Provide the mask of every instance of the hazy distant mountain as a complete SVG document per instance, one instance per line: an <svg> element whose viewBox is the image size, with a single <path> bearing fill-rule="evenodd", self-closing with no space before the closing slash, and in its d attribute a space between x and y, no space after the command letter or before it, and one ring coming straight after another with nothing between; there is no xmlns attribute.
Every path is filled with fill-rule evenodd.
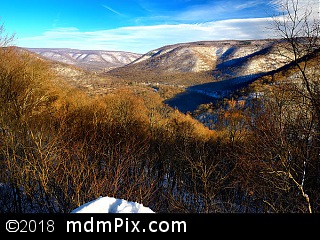
<svg viewBox="0 0 320 240"><path fill-rule="evenodd" d="M100 71L107 71L114 68L123 66L130 63L140 57L142 55L134 53L122 51L114 51L92 50L81 50L65 48L25 48L30 51L38 54L48 59L73 65L80 67L87 70Z"/></svg>

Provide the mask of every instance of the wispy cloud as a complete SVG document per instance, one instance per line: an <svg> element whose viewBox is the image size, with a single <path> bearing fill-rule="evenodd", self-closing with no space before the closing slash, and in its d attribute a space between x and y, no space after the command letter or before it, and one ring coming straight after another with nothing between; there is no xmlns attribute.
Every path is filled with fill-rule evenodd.
<svg viewBox="0 0 320 240"><path fill-rule="evenodd" d="M256 8L256 11L261 11L260 18L267 14L264 12L267 5L265 0L250 1L246 0L241 0L237 1L231 0L220 0L212 1L208 0L206 1L196 1L178 9L166 9L166 11L160 11L162 15L152 15L148 16L150 19L152 21L158 18L160 22L160 20L164 20L167 22L175 23L173 22L195 23L213 21L237 18L245 16L249 17L253 17L253 14L249 16L246 10ZM147 17L143 19L145 22L149 22ZM182 0L175 0L180 2L184 0Z"/></svg>
<svg viewBox="0 0 320 240"><path fill-rule="evenodd" d="M237 4L234 5L234 8L238 10L241 10L253 7L261 4L263 2L261 1L249 1L249 2Z"/></svg>
<svg viewBox="0 0 320 240"><path fill-rule="evenodd" d="M103 7L115 14L124 17L122 16L126 16L125 15L121 13L106 5L102 5Z"/></svg>
<svg viewBox="0 0 320 240"><path fill-rule="evenodd" d="M171 16L174 18L181 21L195 22L212 21L228 15L227 13L231 11L231 10L235 7L228 2L230 1L225 1L223 4L219 3L211 3L195 5L192 6L187 9L177 13L175 16Z"/></svg>
<svg viewBox="0 0 320 240"><path fill-rule="evenodd" d="M110 27L108 24L108 29L97 31L81 31L80 28L57 28L54 21L52 29L45 32L38 36L21 38L17 34L15 44L22 47L53 47L87 49L94 49L126 51L140 53L145 53L149 51L166 45L185 42L220 40L241 40L271 38L276 37L272 25L274 18L268 14L262 14L260 7L264 7L279 13L281 13L280 7L286 0L241 0L237 1L229 0L203 0L199 1L181 0L173 0L169 5L175 6L179 3L190 2L184 6L172 9L167 7L160 7L160 2L141 0L134 0L138 5L138 12L143 14L137 15L133 15L132 12L125 10L118 11L105 4L98 7L105 8L107 12L119 16L124 17L130 27ZM311 6L313 11L319 14L319 0L299 0L299 6ZM299 11L304 10L306 8L300 7ZM137 16L129 19L129 15ZM59 21L59 14L56 20ZM244 11L245 8L250 11ZM127 16L122 13L127 13Z"/></svg>
<svg viewBox="0 0 320 240"><path fill-rule="evenodd" d="M144 26L124 27L107 30L87 32L82 32L76 28L61 28L53 29L44 33L43 35L35 37L18 39L18 46L39 47L56 47L86 49L114 50L141 53L145 53L149 51L166 45L184 42L189 42L206 40L255 39L269 38L273 35L271 30L267 30L271 20L270 18L261 18L257 19L253 18L251 19L235 19L231 20L215 21L199 24L156 25L154 26Z"/></svg>
<svg viewBox="0 0 320 240"><path fill-rule="evenodd" d="M310 11L311 9L313 16L319 18L319 10L320 4L319 0L301 0L297 1L283 0L271 0L270 3L270 5L277 9L281 14L283 11L284 10L288 10L292 13L293 9L294 4L297 8L298 13L303 14L301 13L305 13L306 10Z"/></svg>

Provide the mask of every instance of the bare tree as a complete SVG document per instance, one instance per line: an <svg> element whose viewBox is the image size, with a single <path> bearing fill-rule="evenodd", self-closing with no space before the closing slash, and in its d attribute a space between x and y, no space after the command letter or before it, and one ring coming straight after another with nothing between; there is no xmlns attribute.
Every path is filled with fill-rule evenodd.
<svg viewBox="0 0 320 240"><path fill-rule="evenodd" d="M320 130L320 100L319 75L320 73L318 64L319 60L320 40L319 9L319 1L313 1L313 5L309 4L305 4L300 0L285 0L281 6L282 11L279 15L274 17L274 28L280 40L278 45L279 47L279 54L289 60L297 71L292 75L286 81L290 80L281 91L291 91L290 95L294 94L305 107L296 110L296 117L304 109L308 110L309 122L308 129L300 129L300 139L304 138L306 142L305 144L306 148L305 155L300 162L302 165L298 168L301 170L290 168L286 171L281 172L297 187L304 198L308 206L308 212L312 213L312 208L309 195L306 192L305 180L309 178L309 182L313 182L317 175L316 171L312 173L307 173L307 169L318 169L319 162L316 158L308 156L317 156L319 153L320 140L319 136ZM286 163L287 167L294 156L290 153L287 157ZM299 174L293 175L292 172L299 172ZM309 191L312 191L312 187L309 187ZM320 194L315 194L314 197L318 196ZM317 10L313 7L317 5ZM281 174L278 170L276 174Z"/></svg>
<svg viewBox="0 0 320 240"><path fill-rule="evenodd" d="M4 28L4 24L3 22L0 26L0 47L4 47L9 45L9 43L13 42L14 38L15 38L15 34L10 34L6 33L5 26ZM1 21L1 17L0 19Z"/></svg>
<svg viewBox="0 0 320 240"><path fill-rule="evenodd" d="M318 82L315 78L311 71L315 69L311 64L310 59L319 53L320 47L320 23L319 18L315 18L319 15L319 11L315 13L313 7L310 5L302 5L299 0L287 0L281 5L282 13L278 16L274 17L274 27L278 35L282 42L279 53L284 56L294 64L298 69L300 74L299 79L301 79L303 89L299 88L299 92L304 94L311 102L316 111L318 117L320 120L320 106ZM319 2L317 3L319 9Z"/></svg>

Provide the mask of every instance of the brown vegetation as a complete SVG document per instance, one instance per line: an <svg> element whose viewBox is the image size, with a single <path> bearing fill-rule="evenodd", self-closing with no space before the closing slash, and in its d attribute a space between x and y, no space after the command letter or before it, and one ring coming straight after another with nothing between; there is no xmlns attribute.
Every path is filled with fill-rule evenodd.
<svg viewBox="0 0 320 240"><path fill-rule="evenodd" d="M319 110L319 52L312 52L312 58L293 58L293 67L284 72L264 77L247 88L248 97L225 99L216 105L212 104L204 105L192 114L184 114L164 104L165 95L171 92L154 91L155 85L128 83L102 94L68 85L45 61L11 47L1 47L0 52L0 213L68 213L77 207L100 196L109 196L142 203L156 212L177 213L313 213L320 211L319 150L320 117ZM288 41L293 51L301 48L300 42ZM319 45L309 45L309 50L319 49ZM205 124L195 119L201 117ZM293 40L292 36L287 36L288 40Z"/></svg>

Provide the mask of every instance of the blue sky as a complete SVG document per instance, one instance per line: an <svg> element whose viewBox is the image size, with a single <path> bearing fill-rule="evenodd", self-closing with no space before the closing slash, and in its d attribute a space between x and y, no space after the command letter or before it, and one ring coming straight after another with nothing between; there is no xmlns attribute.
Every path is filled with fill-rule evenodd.
<svg viewBox="0 0 320 240"><path fill-rule="evenodd" d="M278 13L280 0L162 0L158 1L154 0L30 0L26 1L16 0L2 0L0 11L0 20L4 25L6 32L10 34L15 34L15 40L12 44L23 47L61 47L83 49L92 49L126 51L138 53L144 53L163 46L176 43L209 40L242 39L258 39L272 37L272 33L269 29L271 17Z"/></svg>

